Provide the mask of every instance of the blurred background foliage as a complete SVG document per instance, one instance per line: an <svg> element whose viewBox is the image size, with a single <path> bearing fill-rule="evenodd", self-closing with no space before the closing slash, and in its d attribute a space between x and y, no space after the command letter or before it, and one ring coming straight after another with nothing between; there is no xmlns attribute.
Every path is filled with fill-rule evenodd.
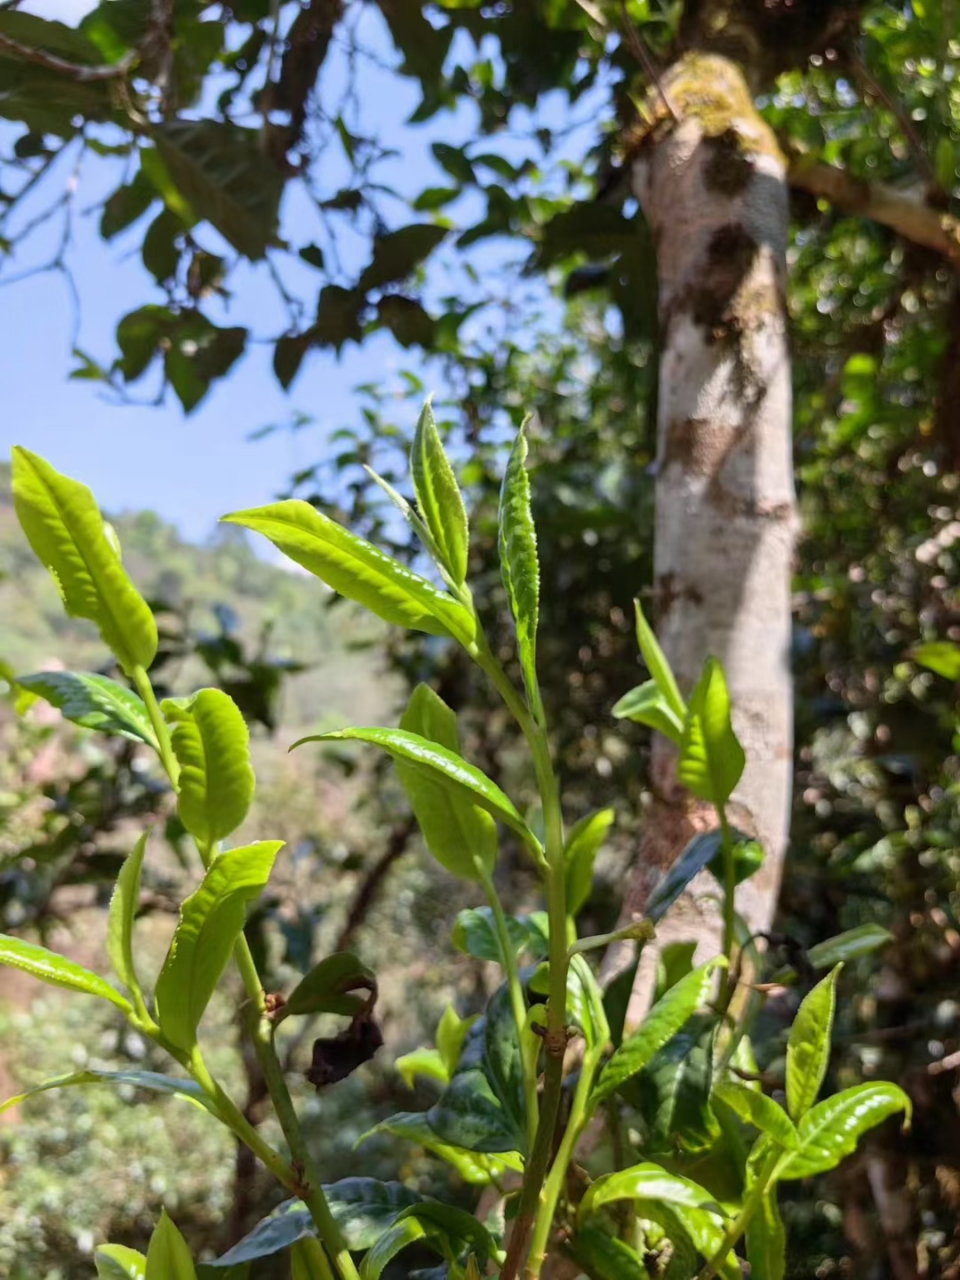
<svg viewBox="0 0 960 1280"><path fill-rule="evenodd" d="M654 256L636 206L614 181L622 129L645 82L623 13L661 66L676 41L683 5L533 0L505 5L378 5L400 72L421 94L417 123L469 108L471 141L434 142L435 185L391 203L377 180L382 151L348 94L339 108L307 93L298 139L304 174L287 180L311 187L316 159L339 147L331 189L310 192L319 227L309 243L270 248L268 263L294 301L271 336L275 371L285 387L307 357L385 331L394 337L403 367L358 389L356 419L321 437L307 406L261 432L316 436L316 464L291 477L289 492L308 498L396 553L419 556L363 465L404 489L409 423L429 387L472 505L471 583L505 660L514 661L496 557L495 512L504 440L529 409L542 567L540 672L567 797L567 819L613 803L618 817L582 927L598 932L614 919L648 799L648 738L640 726L615 724L612 702L638 681L631 599L651 580L657 388ZM797 555L793 646L796 673L796 783L793 834L775 944L802 948L867 920L888 926L895 942L845 975L833 1082L896 1078L915 1099L914 1131L883 1131L832 1177L789 1187L789 1276L960 1278L960 731L956 663L925 667L912 651L924 641L960 643L960 297L955 263L797 190L792 194L789 305L793 324L795 458L803 531ZM152 513L113 513L133 576L163 610L162 676L176 692L218 682L239 700L253 730L260 788L248 833L281 836L289 842L276 890L251 921L251 936L271 983L283 990L311 958L349 941L380 976L388 1051L324 1098L322 1111L299 1084L325 1177L363 1170L432 1185L438 1165L381 1135L354 1154L353 1143L384 1114L419 1105L393 1070L392 1058L428 1038L446 1001L480 1007L484 969L450 946L462 890L423 856L391 773L351 753L285 757L283 747L306 731L351 722L394 722L411 685L426 678L463 715L467 752L523 801L531 792L522 751L489 693L460 655L438 641L376 629L316 583L256 558L242 538L220 533L206 547L185 544ZM106 239L134 226L157 295L119 323L117 362L81 355L78 375L103 382L120 400L151 369L188 409L226 375L252 336L219 322L233 260L203 218L241 257L261 257L239 227L207 204L222 162L210 123L257 115L251 68L267 53L267 8L244 1L223 24L178 5L174 102L144 104L155 135L117 144L125 147L123 182L104 204L101 231ZM268 1208L273 1193L214 1133L184 1155L172 1102L82 1092L28 1104L0 1125L0 1272L69 1280L90 1275L92 1244L106 1237L141 1244L163 1201L191 1237L213 1252ZM144 822L154 822L156 849L146 907L161 948L176 895L195 870L184 861L168 798L133 749L62 726L11 688L0 712L0 913L5 925L85 948L119 860ZM950 1L833 6L841 15L831 43L769 81L759 104L786 146L859 177L917 188L935 209L960 211L960 42ZM7 676L55 662L100 669L103 655L83 628L65 621L12 520L6 474L0 475L0 656ZM84 1058L138 1056L105 1017L4 985L0 1077L5 1092ZM114 165L98 126L116 108L86 85L67 113L40 111L41 72L20 70L26 128L7 163L27 183L67 145ZM184 216L155 185L197 141L167 127L199 99L205 76L229 83L206 129L212 181L191 190L194 209ZM227 1075L257 1121L263 1096L225 1004L212 1028ZM792 995L773 1003L758 1046L762 1067L776 1077ZM518 851L506 847L498 869L502 890L517 910L537 905ZM262 191L254 221L266 243L280 190ZM104 4L85 20L86 39L103 40ZM362 61L347 4L342 41ZM303 1070L305 1042L290 1042L290 1068Z"/></svg>

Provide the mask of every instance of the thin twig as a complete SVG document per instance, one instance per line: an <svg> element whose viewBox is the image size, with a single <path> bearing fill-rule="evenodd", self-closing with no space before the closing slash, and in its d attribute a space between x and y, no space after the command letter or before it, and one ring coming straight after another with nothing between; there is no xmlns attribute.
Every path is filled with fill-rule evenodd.
<svg viewBox="0 0 960 1280"><path fill-rule="evenodd" d="M131 51L115 64L85 65L70 62L46 51L25 45L5 34L0 33L0 49L5 50L19 58L67 76L79 82L95 82L124 78L137 61L139 54L135 51Z"/></svg>

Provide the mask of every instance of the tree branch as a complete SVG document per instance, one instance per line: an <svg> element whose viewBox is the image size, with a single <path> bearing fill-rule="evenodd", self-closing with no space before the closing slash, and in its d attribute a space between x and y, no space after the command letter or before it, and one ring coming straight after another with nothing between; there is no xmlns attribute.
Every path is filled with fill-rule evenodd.
<svg viewBox="0 0 960 1280"><path fill-rule="evenodd" d="M0 33L0 49L14 55L15 57L46 68L80 82L101 81L125 77L139 55L133 50L116 64L88 65L73 63L40 49L24 45L5 34Z"/></svg>
<svg viewBox="0 0 960 1280"><path fill-rule="evenodd" d="M903 189L880 182L865 181L836 166L794 158L788 167L788 182L792 186L828 200L844 213L866 217L892 229L904 238L943 255L960 269L960 219L931 206L922 187Z"/></svg>

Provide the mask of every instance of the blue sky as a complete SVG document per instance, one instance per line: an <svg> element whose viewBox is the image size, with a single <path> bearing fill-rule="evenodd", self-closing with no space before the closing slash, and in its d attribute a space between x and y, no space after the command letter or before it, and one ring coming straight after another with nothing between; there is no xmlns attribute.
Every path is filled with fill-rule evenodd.
<svg viewBox="0 0 960 1280"><path fill-rule="evenodd" d="M389 381L400 368L418 368L416 354L400 350L387 336L377 335L360 349L348 343L339 359L330 351L310 352L289 395L281 390L272 373L270 346L254 346L188 419L170 392L163 407L115 406L96 383L68 380L77 314L65 279L49 272L0 289L0 355L5 411L0 422L0 457L19 442L47 456L56 467L91 485L104 509L151 508L173 522L191 539L204 539L221 513L271 500L294 472L317 461L332 430L357 421L356 384ZM104 364L115 355L115 322L134 306L163 299L138 258L145 220L106 245L98 234L99 203L123 177L114 160L86 164L75 207L71 264L79 298L79 347ZM410 197L425 187L451 183L430 154L431 141L468 141L474 113L466 108L414 128L404 123L420 101L418 86L364 59L358 76L363 130L400 153L376 169L377 179ZM262 336L280 334L286 325L282 305L264 270L246 266L230 277L235 296L228 309L210 316L217 323L244 324ZM298 187L285 195L283 228L297 244L316 234L315 217ZM395 60L389 40L373 5L357 8L359 40L382 60ZM52 256L60 230L54 220L36 236L31 248L4 267L0 280ZM29 0L23 7L42 16L75 23L90 5L89 0ZM346 84L344 53L334 48L322 69L322 101L337 102ZM487 241L474 252L486 280L511 288L502 272L505 249ZM295 409L312 415L316 425L303 433L279 431L253 444L246 437L267 423L289 421ZM338 143L323 154L323 190L332 192L349 174ZM572 154L579 152L594 132L600 93L576 112L587 124L566 140ZM370 249L360 235L340 243L348 273L363 267ZM289 280L309 300L325 281L323 275L298 264ZM478 197L469 195L447 210L466 226L482 214ZM496 147L516 160L537 155L532 143L500 136ZM569 124L566 107L556 96L535 123ZM394 227L412 220L401 200L384 205ZM47 182L54 195L70 177L70 161ZM217 234L204 227L200 241L217 252ZM147 379L130 390L146 399L154 393ZM413 419L416 407L409 403L397 413ZM516 244L506 251L515 260Z"/></svg>
<svg viewBox="0 0 960 1280"><path fill-rule="evenodd" d="M68 380L76 312L64 277L48 272L0 290L0 345L4 407L0 429L0 457L19 442L45 455L59 468L89 484L106 510L149 507L176 523L188 538L203 539L220 513L270 500L293 472L316 460L326 433L355 419L353 386L417 363L385 337L367 343L362 351L348 345L339 361L331 352L311 352L289 396L283 393L272 374L270 347L254 347L188 419L170 393L163 407L115 406L95 383ZM163 299L140 264L138 249L144 222L107 245L98 237L98 213L81 213L116 186L121 176L113 161L87 165L77 204L71 265L81 302L78 346L106 363L115 352L114 329L118 317L139 304ZM384 166L383 177L408 193L444 179L429 153L431 130L402 127L420 99L415 85L365 65L362 73L363 113L372 126L403 151L402 158ZM262 334L284 329L277 296L261 271L246 269L236 274L236 300L227 323L249 323ZM312 414L317 426L302 433L279 432L254 444L245 437L266 423L287 421L295 408ZM89 6L81 0L35 0L25 7L43 16L75 22ZM48 259L59 229L51 224L5 275ZM373 10L365 6L362 38L385 53L389 51ZM294 230L308 215L290 192L285 205L286 226ZM334 58L326 69L324 91L336 93L343 60ZM324 280L306 267L300 281L315 293ZM67 182L69 162L50 184ZM395 205L398 226L405 220L399 205ZM146 386L133 394L152 394ZM204 238L215 247L214 233Z"/></svg>

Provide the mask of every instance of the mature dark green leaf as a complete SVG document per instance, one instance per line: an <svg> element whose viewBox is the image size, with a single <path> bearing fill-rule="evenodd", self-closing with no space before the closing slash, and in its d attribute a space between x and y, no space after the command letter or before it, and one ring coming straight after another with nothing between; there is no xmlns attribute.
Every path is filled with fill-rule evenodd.
<svg viewBox="0 0 960 1280"><path fill-rule="evenodd" d="M576 823L568 835L564 851L566 871L566 904L568 915L575 916L590 898L593 882L593 869L597 853L602 846L615 819L614 809L605 809L586 816Z"/></svg>
<svg viewBox="0 0 960 1280"><path fill-rule="evenodd" d="M68 616L85 618L97 624L101 635L128 674L151 665L157 650L157 630L153 614L125 571L114 544L108 538L101 514L89 488L59 473L41 457L21 447L13 447L12 487L15 507L21 525L35 553L54 578Z"/></svg>
<svg viewBox="0 0 960 1280"><path fill-rule="evenodd" d="M718 1083L713 1092L744 1120L784 1148L792 1150L798 1146L797 1132L787 1113L773 1100L757 1089L732 1081Z"/></svg>
<svg viewBox="0 0 960 1280"><path fill-rule="evenodd" d="M311 345L309 335L288 335L280 338L275 344L273 362L274 373L284 390L289 388L297 374L304 358Z"/></svg>
<svg viewBox="0 0 960 1280"><path fill-rule="evenodd" d="M368 997L355 994L360 991L368 993L376 987L374 975L353 953L337 952L321 960L299 982L273 1020L276 1025L288 1016L327 1013L354 1016L368 1001Z"/></svg>
<svg viewBox="0 0 960 1280"><path fill-rule="evenodd" d="M209 849L236 830L245 819L254 795L255 778L249 755L249 734L245 721L232 699L219 688L202 689L187 699L166 699L161 708L172 729L172 747L180 766L178 786L178 812L182 823L204 849Z"/></svg>
<svg viewBox="0 0 960 1280"><path fill-rule="evenodd" d="M855 1086L821 1102L804 1113L798 1125L800 1147L780 1175L782 1179L805 1178L832 1169L854 1151L861 1135L891 1115L903 1110L908 1124L912 1111L912 1104L907 1094L895 1084L884 1082Z"/></svg>
<svg viewBox="0 0 960 1280"><path fill-rule="evenodd" d="M463 1246L469 1246L474 1254L483 1262L495 1253L495 1245L491 1235L471 1212L436 1200L426 1199L400 1212L398 1222L416 1218L426 1229L439 1228L454 1247L454 1252L459 1253Z"/></svg>
<svg viewBox="0 0 960 1280"><path fill-rule="evenodd" d="M468 646L474 638L475 624L467 608L429 582L300 500L289 500L225 516L224 520L261 533L278 548L344 596L353 599L387 622L438 635L450 635Z"/></svg>
<svg viewBox="0 0 960 1280"><path fill-rule="evenodd" d="M99 1280L145 1280L146 1258L142 1253L124 1246L109 1244L97 1248L94 1259Z"/></svg>
<svg viewBox="0 0 960 1280"><path fill-rule="evenodd" d="M361 314L366 304L366 296L363 290L346 288L332 284L324 287L319 295L315 322L306 335L319 346L332 346L339 352L344 343L349 340L359 343L363 336Z"/></svg>
<svg viewBox="0 0 960 1280"><path fill-rule="evenodd" d="M647 918L654 924L658 923L697 875L707 867L723 884L723 835L719 827L695 835L651 892L646 909ZM736 828L731 828L731 836L735 842L733 851L736 884L752 875L758 864L756 851L759 847L747 835Z"/></svg>
<svg viewBox="0 0 960 1280"><path fill-rule="evenodd" d="M412 206L416 212L432 212L447 205L457 199L462 193L462 187L432 187L424 189L415 199Z"/></svg>
<svg viewBox="0 0 960 1280"><path fill-rule="evenodd" d="M427 1114L428 1123L440 1140L449 1145L483 1153L508 1153L523 1150L526 1140L522 1080L516 1074L519 1067L519 1043L508 997L504 1000L505 986L493 1000L501 999L496 1010L495 1024L488 1036L487 1017L481 1017L469 1028L458 1063L450 1083L438 1102ZM491 1063L487 1053L492 1050L496 1062Z"/></svg>
<svg viewBox="0 0 960 1280"><path fill-rule="evenodd" d="M177 242L185 230L185 225L180 215L165 207L151 222L144 235L141 252L144 266L154 277L161 286L176 276L181 256L181 249Z"/></svg>
<svg viewBox="0 0 960 1280"><path fill-rule="evenodd" d="M132 1013L132 1007L125 997L101 977L67 958L23 939L0 933L0 964L20 969L48 984L94 995L109 1001L126 1013Z"/></svg>
<svg viewBox="0 0 960 1280"><path fill-rule="evenodd" d="M397 774L414 811L429 852L451 873L470 880L484 880L492 874L496 862L498 842L495 822L486 809L477 806L460 786L451 787L446 777L407 763L398 755L396 759ZM456 715L428 685L418 684L400 722L400 729L442 747L453 756L461 758Z"/></svg>
<svg viewBox="0 0 960 1280"><path fill-rule="evenodd" d="M659 732L679 746L682 737L683 721L676 714L663 690L652 680L636 687L619 699L610 712L617 719L627 719L644 724Z"/></svg>
<svg viewBox="0 0 960 1280"><path fill-rule="evenodd" d="M807 954L807 959L815 970L829 968L869 954L893 941L893 935L886 929L876 923L867 923L826 940L811 947Z"/></svg>
<svg viewBox="0 0 960 1280"><path fill-rule="evenodd" d="M109 196L104 204L100 224L100 233L104 239L109 240L137 221L157 198L158 193L142 171L138 170L130 183L121 185Z"/></svg>
<svg viewBox="0 0 960 1280"><path fill-rule="evenodd" d="M283 182L280 170L264 152L257 130L242 128L231 123L210 119L197 120L167 120L155 126L152 130L157 149L178 190L197 217L208 220L237 251L254 260L262 258L276 233Z"/></svg>
<svg viewBox="0 0 960 1280"><path fill-rule="evenodd" d="M114 971L131 993L141 994L133 953L133 926L139 904L142 865L147 842L150 832L146 831L141 836L121 868L111 900L108 917L107 948Z"/></svg>
<svg viewBox="0 0 960 1280"><path fill-rule="evenodd" d="M460 184L470 185L476 182L476 177L470 160L466 157L464 149L438 142L433 144L431 149L435 158L441 167Z"/></svg>
<svg viewBox="0 0 960 1280"><path fill-rule="evenodd" d="M643 1070L623 1087L625 1095L638 1112L642 1123L646 1150L653 1152L700 1151L713 1146L720 1132L709 1102L712 1085L716 1020L712 1014L697 1014L661 1048Z"/></svg>
<svg viewBox="0 0 960 1280"><path fill-rule="evenodd" d="M373 237L373 259L360 276L358 288L364 291L381 288L385 285L402 280L424 261L448 233L447 229L433 224L413 224L398 230Z"/></svg>
<svg viewBox="0 0 960 1280"><path fill-rule="evenodd" d="M430 779L442 782L516 831L538 859L542 855L539 843L505 793L478 769L453 752L416 734L404 730L378 727L363 727L307 736L293 744L295 748L306 742L323 741L361 741L381 748Z"/></svg>
<svg viewBox="0 0 960 1280"><path fill-rule="evenodd" d="M210 998L226 967L232 949L243 928L247 902L261 892L267 882L277 853L283 842L259 843L219 853L212 861L199 887L182 905L178 924L156 986L155 999L158 1019L163 1032L176 1047L189 1052L196 1043L197 1029Z"/></svg>
<svg viewBox="0 0 960 1280"><path fill-rule="evenodd" d="M370 1248L379 1236L395 1222L403 1210L421 1201L422 1197L415 1191L395 1181L383 1182L373 1178L353 1177L323 1187L332 1213L345 1237L348 1248L357 1251Z"/></svg>
<svg viewBox="0 0 960 1280"><path fill-rule="evenodd" d="M452 933L452 943L460 950L479 959L505 965L491 907L466 908L458 913ZM546 958L548 948L547 917L543 911L524 916L506 916L507 931L517 955L525 951L536 959Z"/></svg>
<svg viewBox="0 0 960 1280"><path fill-rule="evenodd" d="M663 1046L685 1026L691 1017L706 1001L714 985L714 974L721 961L714 959L680 980L652 1008L639 1029L624 1041L605 1066L591 1096L591 1106L596 1106L645 1068Z"/></svg>
<svg viewBox="0 0 960 1280"><path fill-rule="evenodd" d="M715 804L726 803L742 774L745 762L744 752L734 732L730 717L730 699L723 671L716 659L709 658L687 707L678 763L678 775L680 782L699 798Z"/></svg>
<svg viewBox="0 0 960 1280"><path fill-rule="evenodd" d="M437 321L417 300L395 293L382 295L377 304L377 314L380 324L390 330L396 340L405 348L420 346L428 349L433 347L437 329Z"/></svg>
<svg viewBox="0 0 960 1280"><path fill-rule="evenodd" d="M159 1223L152 1233L148 1248L146 1261L145 1280L196 1280L196 1273L189 1250L180 1232L163 1209Z"/></svg>
<svg viewBox="0 0 960 1280"><path fill-rule="evenodd" d="M792 1119L797 1122L815 1102L824 1078L829 1060L836 995L836 983L842 966L838 965L829 975L814 987L802 1002L795 1018L788 1041L786 1065L786 1090L787 1108Z"/></svg>
<svg viewBox="0 0 960 1280"><path fill-rule="evenodd" d="M211 1268L226 1269L273 1255L291 1247L298 1241L316 1235L316 1228L310 1215L300 1200L290 1200L279 1206L272 1214L258 1222L254 1228L236 1244L220 1257L208 1264Z"/></svg>
<svg viewBox="0 0 960 1280"><path fill-rule="evenodd" d="M84 727L141 741L156 749L157 741L145 705L133 691L103 675L85 672L46 671L17 678L17 683L33 694L42 698L61 711L65 719Z"/></svg>
<svg viewBox="0 0 960 1280"><path fill-rule="evenodd" d="M461 493L435 423L431 405L428 400L420 415L411 454L411 469L416 497L421 517L430 533L432 541L431 551L436 550L440 564L456 585L461 586L466 579L469 541L468 518Z"/></svg>
<svg viewBox="0 0 960 1280"><path fill-rule="evenodd" d="M0 1105L0 1113L17 1106L34 1095L57 1089L95 1084L108 1084L120 1087L130 1087L179 1097L216 1114L210 1100L199 1085L193 1079L180 1079L149 1071L132 1070L110 1071L87 1068L49 1079L3 1101Z"/></svg>
<svg viewBox="0 0 960 1280"><path fill-rule="evenodd" d="M539 617L539 586L540 578L536 537L531 508L530 483L526 465L528 448L524 423L518 434L509 458L501 489L499 521L499 549L502 577L516 625L520 660L525 685L535 714L542 713L536 673L536 646Z"/></svg>
<svg viewBox="0 0 960 1280"><path fill-rule="evenodd" d="M467 1184L479 1186L487 1186L495 1179L500 1180L508 1169L517 1172L522 1171L522 1161L517 1154L505 1153L496 1156L468 1150L442 1142L431 1127L425 1113L398 1113L378 1124L361 1137L360 1142L379 1132L385 1132L413 1143L448 1163Z"/></svg>

